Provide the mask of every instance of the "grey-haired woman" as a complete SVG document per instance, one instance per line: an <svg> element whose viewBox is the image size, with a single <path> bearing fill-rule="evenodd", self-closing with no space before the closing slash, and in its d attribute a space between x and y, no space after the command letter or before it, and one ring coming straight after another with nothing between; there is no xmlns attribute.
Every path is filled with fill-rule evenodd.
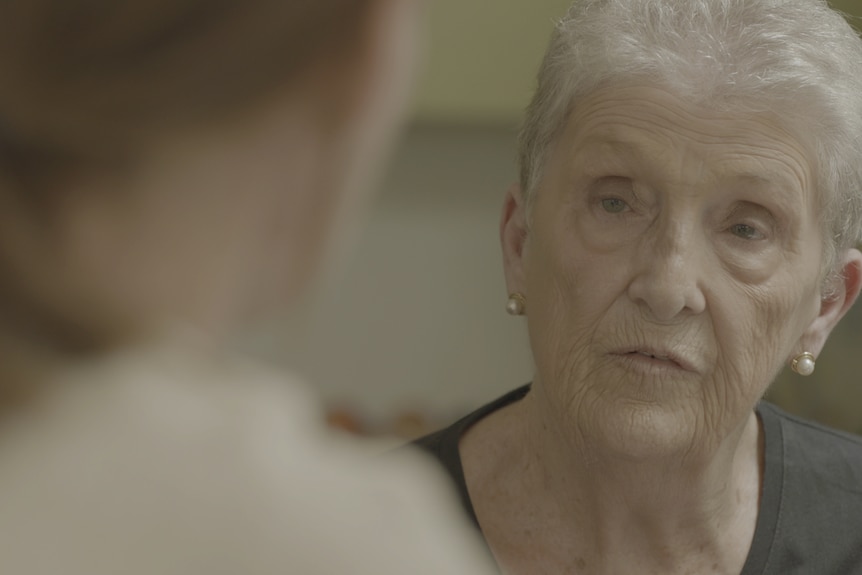
<svg viewBox="0 0 862 575"><path fill-rule="evenodd" d="M524 315L535 364L535 380L420 443L446 463L501 570L507 574L610 573L835 574L862 573L862 439L792 417L760 399L780 370L787 365L803 376L811 373L830 332L857 298L862 280L862 134L862 41L840 15L818 0L578 0L559 23L540 72L538 90L528 110L521 140L521 180L505 197L501 235L510 312Z"/></svg>

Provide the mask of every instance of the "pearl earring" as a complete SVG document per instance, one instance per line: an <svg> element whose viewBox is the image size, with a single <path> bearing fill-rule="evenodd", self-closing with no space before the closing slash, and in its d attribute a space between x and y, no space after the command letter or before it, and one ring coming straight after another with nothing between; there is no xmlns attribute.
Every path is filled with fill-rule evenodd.
<svg viewBox="0 0 862 575"><path fill-rule="evenodd" d="M815 371L815 357L809 352L804 352L793 359L791 363L791 369L798 374L804 376L809 376Z"/></svg>
<svg viewBox="0 0 862 575"><path fill-rule="evenodd" d="M514 292L509 295L506 307L506 311L511 315L515 316L524 315L526 308L526 298L521 292Z"/></svg>

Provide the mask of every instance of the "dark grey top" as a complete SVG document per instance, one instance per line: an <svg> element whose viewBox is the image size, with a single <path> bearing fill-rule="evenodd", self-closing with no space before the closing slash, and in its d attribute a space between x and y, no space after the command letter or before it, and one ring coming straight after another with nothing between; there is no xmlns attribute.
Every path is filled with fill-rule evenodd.
<svg viewBox="0 0 862 575"><path fill-rule="evenodd" d="M862 437L837 431L793 416L764 401L756 407L765 432L765 471L759 512L752 545L741 575L862 575ZM415 443L440 461L453 479L467 513L480 530L465 482L458 446L461 436L474 424L491 413L522 399L530 391L528 384L511 392L471 413L447 428L419 439Z"/></svg>

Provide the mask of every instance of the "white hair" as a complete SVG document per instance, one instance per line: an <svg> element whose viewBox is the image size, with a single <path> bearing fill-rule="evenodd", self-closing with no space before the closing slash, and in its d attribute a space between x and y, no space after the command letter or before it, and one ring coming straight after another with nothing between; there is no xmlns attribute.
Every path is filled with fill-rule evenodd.
<svg viewBox="0 0 862 575"><path fill-rule="evenodd" d="M784 112L809 139L816 154L817 187L824 233L824 273L830 275L837 270L837 256L862 241L862 41L840 13L831 9L824 0L577 0L555 29L539 73L537 90L527 110L519 144L520 182L529 207L533 202L549 152L578 102L597 88L624 82L643 81L665 86L702 104L729 112Z"/></svg>

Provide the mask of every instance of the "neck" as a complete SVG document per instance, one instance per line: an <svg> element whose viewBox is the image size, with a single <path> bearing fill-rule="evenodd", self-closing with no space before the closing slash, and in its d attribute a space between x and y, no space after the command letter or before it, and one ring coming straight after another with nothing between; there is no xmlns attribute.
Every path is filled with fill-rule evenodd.
<svg viewBox="0 0 862 575"><path fill-rule="evenodd" d="M484 431L503 438L497 461L488 466L489 483L502 484L509 495L526 500L523 508L512 513L529 523L522 527L543 541L539 543L568 568L577 567L588 573L655 572L740 573L754 534L759 500L762 453L758 417L753 413L714 449L697 452L693 450L660 458L638 458L614 453L581 434L575 425L555 426L545 407L540 390L534 389L524 400L499 413ZM493 537L508 538L492 524L486 529L479 503L476 511L493 547ZM547 571L563 568L558 564Z"/></svg>
<svg viewBox="0 0 862 575"><path fill-rule="evenodd" d="M175 344L194 348L202 352L212 351L218 345L215 339L203 331L179 324L152 326L133 333L126 333L121 337L98 337L80 327L76 330L61 322L47 320L48 314L27 313L30 309L7 298L0 303L0 413L23 409L50 387L50 383L65 372L115 354L125 349Z"/></svg>

